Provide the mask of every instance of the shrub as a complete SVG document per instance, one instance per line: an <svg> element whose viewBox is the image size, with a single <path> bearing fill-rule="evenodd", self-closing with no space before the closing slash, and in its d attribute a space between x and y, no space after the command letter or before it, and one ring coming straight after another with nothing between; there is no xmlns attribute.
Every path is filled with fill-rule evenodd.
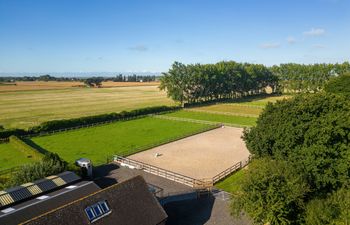
<svg viewBox="0 0 350 225"><path fill-rule="evenodd" d="M336 192L330 195L325 198L318 198L310 201L307 206L305 221L307 225L332 224L337 225L346 224L350 224L350 189L345 187Z"/></svg>
<svg viewBox="0 0 350 225"><path fill-rule="evenodd" d="M60 173L66 170L67 166L67 163L61 159L60 158L57 154L51 153L47 153L40 162L37 162L30 164L22 166L10 179L6 185L6 187L11 187L20 185L24 183L32 182L36 180L44 178L48 176Z"/></svg>
<svg viewBox="0 0 350 225"><path fill-rule="evenodd" d="M111 121L115 121L119 120L126 119L138 116L143 116L148 114L157 113L179 109L181 107L173 106L157 106L153 107L148 107L134 110L130 111L123 111L119 113L113 113L84 117L76 118L61 120L56 120L44 122L38 126L33 127L27 130L17 129L9 129L0 131L0 138L7 138L13 135L19 136L33 134L37 134L42 132L46 132L56 130L70 128L104 122Z"/></svg>

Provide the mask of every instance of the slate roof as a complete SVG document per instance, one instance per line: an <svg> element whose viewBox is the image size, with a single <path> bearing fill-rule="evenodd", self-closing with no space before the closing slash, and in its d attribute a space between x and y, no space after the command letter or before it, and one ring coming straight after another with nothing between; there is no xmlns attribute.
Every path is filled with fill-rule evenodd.
<svg viewBox="0 0 350 225"><path fill-rule="evenodd" d="M58 208L23 223L23 224L34 225L48 224L53 225L58 225L63 224L67 225L72 224L91 224L85 212L86 208L102 201L106 201L111 211L109 214L94 221L93 224L109 224L132 225L153 225L164 224L167 217L167 215L157 200L148 189L148 187L144 179L140 176L137 176L123 182L113 185Z"/></svg>

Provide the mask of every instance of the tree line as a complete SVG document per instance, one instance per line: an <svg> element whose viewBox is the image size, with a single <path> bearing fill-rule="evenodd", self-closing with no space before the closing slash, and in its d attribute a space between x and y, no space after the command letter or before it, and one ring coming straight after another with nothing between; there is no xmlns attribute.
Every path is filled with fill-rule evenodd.
<svg viewBox="0 0 350 225"><path fill-rule="evenodd" d="M154 75L135 75L137 74L127 75L119 74L112 77L93 76L91 77L57 77L47 74L46 75L34 76L26 76L16 77L8 76L0 77L0 82L6 82L27 81L73 81L84 82L89 79L99 80L101 82L111 81L116 82L150 82L157 81L159 77Z"/></svg>
<svg viewBox="0 0 350 225"><path fill-rule="evenodd" d="M82 81L82 78L74 77L57 77L46 74L47 75L33 76L22 76L18 77L14 76L8 76L0 77L0 82L7 82L26 81Z"/></svg>
<svg viewBox="0 0 350 225"><path fill-rule="evenodd" d="M149 82L156 81L158 77L154 75L135 75L137 74L129 75L128 76L121 74L119 74L112 78L109 78L105 81L123 82Z"/></svg>
<svg viewBox="0 0 350 225"><path fill-rule="evenodd" d="M350 65L347 61L341 64L313 64L309 65L297 64L292 63L269 67L259 64L239 63L232 61L225 61L212 64L190 64L186 65L176 61L169 70L160 79L160 90L166 90L169 97L181 103L193 103L225 99L230 99L250 95L260 94L265 92L267 87L271 88L272 93L298 93L315 92L320 91L329 79L350 71Z"/></svg>
<svg viewBox="0 0 350 225"><path fill-rule="evenodd" d="M278 85L278 79L268 68L263 65L257 64L239 63L232 61L222 62L214 64L191 64L187 65L177 62L174 63L167 73L163 73L163 75L160 79L160 89L167 91L168 96L182 104L185 103L193 103L225 99L230 99L250 95L257 94L265 92L265 88L269 85L274 93L277 89Z"/></svg>
<svg viewBox="0 0 350 225"><path fill-rule="evenodd" d="M279 85L282 92L287 93L301 93L312 92L314 93L322 89L325 84L331 77L335 77L350 71L350 66L349 62L345 62L340 64L312 64L308 65L291 63L285 64L281 64L278 66L274 66L270 67L271 72L277 76L279 81Z"/></svg>

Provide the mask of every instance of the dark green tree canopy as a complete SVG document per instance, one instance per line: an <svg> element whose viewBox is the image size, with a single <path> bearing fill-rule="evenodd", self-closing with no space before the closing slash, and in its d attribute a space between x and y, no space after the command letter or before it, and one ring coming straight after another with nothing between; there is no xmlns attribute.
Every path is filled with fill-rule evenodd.
<svg viewBox="0 0 350 225"><path fill-rule="evenodd" d="M87 86L92 87L99 87L101 86L104 79L101 77L93 77L91 78L87 78L84 82Z"/></svg>
<svg viewBox="0 0 350 225"><path fill-rule="evenodd" d="M291 99L279 101L274 104L269 104L257 120L257 126L245 131L244 138L249 149L256 157L264 157L266 156L281 160L287 160L293 162L296 166L301 168L307 174L310 186L315 190L327 192L338 188L349 178L350 170L350 102L344 97L332 94L320 93L309 95L300 95Z"/></svg>
<svg viewBox="0 0 350 225"><path fill-rule="evenodd" d="M293 93L303 93L312 92L314 93L321 90L326 82L332 77L349 72L350 72L350 66L349 62L345 62L340 64L311 64L309 65L292 63L282 64L271 67L270 70L277 76L279 80L279 84L282 92Z"/></svg>
<svg viewBox="0 0 350 225"><path fill-rule="evenodd" d="M234 214L239 215L241 211L245 211L258 224L268 224L272 225L289 224L300 224L300 212L304 206L304 199L309 189L308 186L303 177L293 166L284 161L273 160L267 157L265 158L257 159L251 163L241 186L241 190L233 195L232 206Z"/></svg>
<svg viewBox="0 0 350 225"><path fill-rule="evenodd" d="M350 73L347 73L342 75L331 79L325 86L325 91L329 93L331 93L340 94L346 96L349 100L350 96Z"/></svg>
<svg viewBox="0 0 350 225"><path fill-rule="evenodd" d="M329 195L325 198L318 198L311 200L308 204L306 208L305 223L309 225L330 224L335 225L350 224L350 191L349 187L345 187Z"/></svg>
<svg viewBox="0 0 350 225"><path fill-rule="evenodd" d="M190 64L186 65L178 62L174 63L167 73L163 73L163 75L160 79L160 90L166 90L169 97L176 101L183 103L192 103L224 99L230 99L250 95L263 93L268 86L272 88L272 92L303 93L315 93L321 90L329 79L333 77L350 71L350 65L347 61L341 64L312 64L308 65L291 63L278 65L268 68L263 65L246 63L239 63L232 61L224 61L213 64Z"/></svg>
<svg viewBox="0 0 350 225"><path fill-rule="evenodd" d="M248 95L257 94L265 92L265 87L270 86L275 91L277 87L277 79L268 68L263 65L242 63L237 63L233 61L224 62L213 64L191 64L187 65L177 62L174 63L167 73L164 73L160 80L161 81L160 88L162 90L166 90L169 97L181 103L189 103L209 101L214 100L235 98Z"/></svg>

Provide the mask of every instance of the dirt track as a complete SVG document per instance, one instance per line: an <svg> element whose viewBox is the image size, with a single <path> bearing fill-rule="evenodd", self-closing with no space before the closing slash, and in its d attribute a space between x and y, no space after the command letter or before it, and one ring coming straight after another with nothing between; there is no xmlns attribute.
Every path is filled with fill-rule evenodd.
<svg viewBox="0 0 350 225"><path fill-rule="evenodd" d="M216 129L164 145L139 153L129 156L128 158L136 160L188 176L199 179L204 178L211 178L226 169L238 162L245 159L249 156L249 152L246 147L244 142L241 138L243 129L241 128L226 127ZM161 156L155 157L156 152L162 155Z"/></svg>

